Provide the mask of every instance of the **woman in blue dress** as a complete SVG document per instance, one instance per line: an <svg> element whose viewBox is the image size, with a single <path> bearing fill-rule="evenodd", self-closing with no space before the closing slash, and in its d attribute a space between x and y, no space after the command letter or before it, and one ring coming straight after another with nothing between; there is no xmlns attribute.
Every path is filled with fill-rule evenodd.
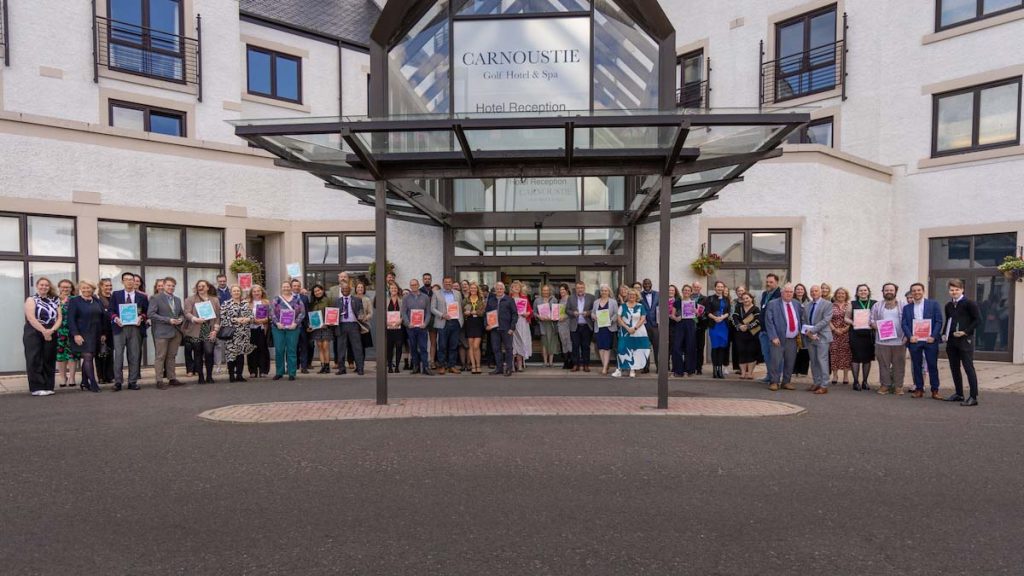
<svg viewBox="0 0 1024 576"><path fill-rule="evenodd" d="M709 328L708 333L711 344L711 355L714 372L713 378L720 379L724 378L724 366L729 360L729 319L731 315L731 307L725 283L718 280L715 284L715 294L707 299L705 314Z"/></svg>
<svg viewBox="0 0 1024 576"><path fill-rule="evenodd" d="M608 375L608 369L611 358L611 351L613 347L613 337L618 325L617 320L619 305L612 297L610 286L603 284L599 287L598 296L593 305L592 316L595 320L596 338L596 346L600 356L602 365L601 375ZM599 312L603 310L608 310L608 326L598 327L599 321Z"/></svg>
<svg viewBox="0 0 1024 576"><path fill-rule="evenodd" d="M636 371L641 370L647 366L651 350L651 343L645 325L646 315L644 306L639 303L640 297L638 290L629 289L626 303L620 305L618 323L619 327L618 350L618 368L612 375L619 378L623 371L628 369L630 378L635 377Z"/></svg>

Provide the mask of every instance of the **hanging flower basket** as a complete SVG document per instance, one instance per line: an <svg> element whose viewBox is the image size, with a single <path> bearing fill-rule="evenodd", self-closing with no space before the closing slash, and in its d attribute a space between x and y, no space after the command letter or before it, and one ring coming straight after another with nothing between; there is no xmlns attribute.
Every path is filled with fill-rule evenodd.
<svg viewBox="0 0 1024 576"><path fill-rule="evenodd" d="M691 263L691 268L697 275L705 277L712 276L721 264L723 259L716 253L711 253L706 255L702 253L700 257Z"/></svg>
<svg viewBox="0 0 1024 576"><path fill-rule="evenodd" d="M1002 264L997 267L998 270L1003 273L1004 277L1010 280L1019 282L1024 280L1024 259L1018 256L1006 256Z"/></svg>
<svg viewBox="0 0 1024 576"><path fill-rule="evenodd" d="M243 273L251 273L253 276L253 283L263 285L264 283L264 273L262 263L249 258L238 258L229 265L229 271L236 275Z"/></svg>
<svg viewBox="0 0 1024 576"><path fill-rule="evenodd" d="M376 283L376 262L371 262L368 267L368 275L371 283ZM390 261L386 261L385 268L385 275L389 273L391 274L395 274L395 264Z"/></svg>

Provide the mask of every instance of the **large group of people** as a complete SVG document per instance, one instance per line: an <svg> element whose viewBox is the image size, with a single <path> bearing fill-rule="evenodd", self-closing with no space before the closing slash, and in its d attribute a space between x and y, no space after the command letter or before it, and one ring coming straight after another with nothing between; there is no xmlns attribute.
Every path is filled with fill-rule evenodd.
<svg viewBox="0 0 1024 576"><path fill-rule="evenodd" d="M564 370L591 372L591 348L596 349L602 375L634 377L657 358L659 328L667 328L671 362L663 368L678 378L702 374L708 343L713 379L724 379L729 372L751 381L758 362L767 365L764 381L771 390L795 390L794 376L812 376L807 390L822 395L841 380L857 391L871 391L868 381L874 363L879 364L879 393L903 394L906 358L909 351L914 397L923 397L926 374L933 398L940 399L937 360L940 342L945 342L956 392L944 399L977 406L978 388L973 362L973 335L979 320L978 305L964 298L960 280L949 281L950 300L943 310L916 282L901 299L896 284L882 285L882 300L873 300L871 288L862 283L853 292L823 284L781 284L776 274L767 274L759 298L738 285L733 292L722 280L714 283L713 293L705 296L701 282L668 286L668 322L658 322L659 295L649 279L614 288L604 283L592 294L584 282L543 286L531 296L528 285L518 280L489 286L446 276L436 285L428 272L400 287L392 273L386 277L386 328L382 347L389 374L407 371L421 375L473 373L510 376L525 369L538 336L542 365L552 367L559 356ZM258 283L244 290L219 274L215 284L199 279L184 300L176 294L175 278L161 278L147 294L139 276L126 271L120 278L122 289L113 291L111 280L52 283L47 277L36 280L36 293L26 300L24 342L27 374L32 395L52 395L59 375L61 387L74 386L76 371L81 367L81 389L99 392L101 383L123 389L127 362L127 389L138 390L145 339L153 338L155 385L160 389L184 385L176 376L178 348L184 347L185 374L209 385L225 362L229 381L245 382L245 366L251 379L270 376L270 348L274 348L274 381L309 371L318 359L321 372L338 374L364 374L366 349L373 346L371 327L376 301L367 296L367 281L342 272L330 290L319 284L305 290L297 278L283 282L272 299ZM969 393L964 394L963 373L968 377Z"/></svg>

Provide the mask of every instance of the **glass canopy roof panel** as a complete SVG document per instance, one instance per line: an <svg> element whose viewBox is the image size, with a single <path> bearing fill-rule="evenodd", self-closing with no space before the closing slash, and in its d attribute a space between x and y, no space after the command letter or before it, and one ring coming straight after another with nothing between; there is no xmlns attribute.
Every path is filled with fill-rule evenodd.
<svg viewBox="0 0 1024 576"><path fill-rule="evenodd" d="M540 13L589 12L591 3L587 0L455 0L456 15L500 15Z"/></svg>
<svg viewBox="0 0 1024 576"><path fill-rule="evenodd" d="M506 129L466 130L465 133L470 149L474 151L523 150L551 150L564 149L566 141L565 129L560 128L542 129Z"/></svg>
<svg viewBox="0 0 1024 576"><path fill-rule="evenodd" d="M706 196L712 191L712 187L706 187L693 190L689 190L682 192L676 193L674 192L671 196L672 203L683 201L697 200Z"/></svg>
<svg viewBox="0 0 1024 576"><path fill-rule="evenodd" d="M575 128L574 145L578 148L587 148L586 142L593 142L589 147L593 149L670 149L680 129L675 126L632 126L630 127L611 127Z"/></svg>
<svg viewBox="0 0 1024 576"><path fill-rule="evenodd" d="M349 156L352 152L337 133L336 134L280 135L256 137L252 139L254 144L263 144L264 148L285 160L303 162L314 164L328 164L343 167L349 166L348 161Z"/></svg>
<svg viewBox="0 0 1024 576"><path fill-rule="evenodd" d="M389 132L355 133L364 148L374 155L393 153L423 153L454 152L460 150L456 141L450 130L429 130L427 131L403 131Z"/></svg>
<svg viewBox="0 0 1024 576"><path fill-rule="evenodd" d="M687 174L677 177L673 184L673 187L689 186L690 185L721 180L727 178L733 174L739 165L731 165L724 167L711 169L699 172Z"/></svg>
<svg viewBox="0 0 1024 576"><path fill-rule="evenodd" d="M783 131L792 128L786 124L778 125L735 125L713 126L695 126L691 128L685 144L688 147L699 147L701 151L701 158L708 158L736 154L743 154L763 150L771 139Z"/></svg>

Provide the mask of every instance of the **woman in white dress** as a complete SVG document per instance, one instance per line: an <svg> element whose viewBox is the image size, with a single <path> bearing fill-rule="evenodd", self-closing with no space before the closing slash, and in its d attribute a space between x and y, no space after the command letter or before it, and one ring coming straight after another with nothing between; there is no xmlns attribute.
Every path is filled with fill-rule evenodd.
<svg viewBox="0 0 1024 576"><path fill-rule="evenodd" d="M523 285L518 279L512 282L509 294L516 306L519 313L515 331L513 335L513 349L515 360L515 371L521 371L525 370L525 360L532 355L532 338L530 330L530 322L532 318L533 310L527 294Z"/></svg>
<svg viewBox="0 0 1024 576"><path fill-rule="evenodd" d="M646 367L651 350L651 345L645 325L646 316L644 307L639 302L640 298L638 290L629 289L626 303L621 305L618 318L619 330L618 353L618 369L611 375L618 377L622 376L622 371L628 369L630 378L635 377L636 371Z"/></svg>

